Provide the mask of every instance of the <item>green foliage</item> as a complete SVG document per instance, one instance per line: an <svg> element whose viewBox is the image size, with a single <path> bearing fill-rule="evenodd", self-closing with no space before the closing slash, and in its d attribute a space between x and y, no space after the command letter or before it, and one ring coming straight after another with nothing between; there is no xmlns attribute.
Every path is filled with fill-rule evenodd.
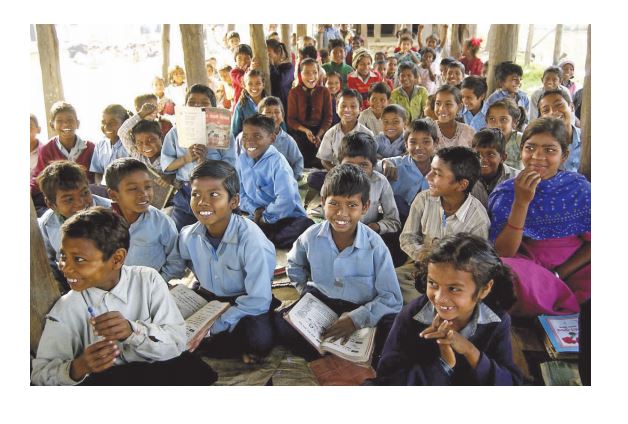
<svg viewBox="0 0 628 424"><path fill-rule="evenodd" d="M532 63L527 66L523 66L524 73L521 84L521 90L528 94L529 97L533 92L542 87L542 79L543 73L545 68L537 64Z"/></svg>

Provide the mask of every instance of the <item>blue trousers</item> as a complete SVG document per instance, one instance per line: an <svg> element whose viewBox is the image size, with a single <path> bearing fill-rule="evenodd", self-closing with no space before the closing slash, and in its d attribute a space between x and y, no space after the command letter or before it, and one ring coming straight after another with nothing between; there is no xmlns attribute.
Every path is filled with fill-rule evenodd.
<svg viewBox="0 0 628 424"><path fill-rule="evenodd" d="M183 182L180 189L176 193L173 198L173 205L172 218L174 221L178 232L180 232L183 227L196 223L197 220L192 211L190 206L191 192L191 187L189 182Z"/></svg>
<svg viewBox="0 0 628 424"><path fill-rule="evenodd" d="M266 236L277 248L291 248L296 239L308 228L312 225L314 225L314 221L306 216L301 217L294 217L281 219L272 224L266 223L260 223L259 225Z"/></svg>
<svg viewBox="0 0 628 424"><path fill-rule="evenodd" d="M307 182L309 187L320 193L322 187L326 176L329 171L314 171L308 175Z"/></svg>

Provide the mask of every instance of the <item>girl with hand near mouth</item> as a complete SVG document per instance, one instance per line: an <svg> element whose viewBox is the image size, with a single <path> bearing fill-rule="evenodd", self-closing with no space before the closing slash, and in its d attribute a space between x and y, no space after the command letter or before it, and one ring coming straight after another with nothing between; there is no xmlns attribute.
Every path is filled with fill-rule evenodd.
<svg viewBox="0 0 628 424"><path fill-rule="evenodd" d="M434 111L437 118L437 122L439 141L440 147L463 146L470 147L475 130L468 125L455 121L458 113L462 106L460 90L453 86L447 84L440 87L435 94L435 106Z"/></svg>

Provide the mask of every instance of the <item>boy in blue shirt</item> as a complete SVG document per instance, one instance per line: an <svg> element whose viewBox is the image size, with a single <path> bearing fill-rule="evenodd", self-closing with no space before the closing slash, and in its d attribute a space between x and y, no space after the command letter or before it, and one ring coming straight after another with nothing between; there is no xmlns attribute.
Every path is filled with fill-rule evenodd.
<svg viewBox="0 0 628 424"><path fill-rule="evenodd" d="M396 104L392 104L385 107L382 113L383 130L375 136L375 140L377 149L377 156L380 158L399 156L405 153L404 130L407 120L407 114L404 108Z"/></svg>
<svg viewBox="0 0 628 424"><path fill-rule="evenodd" d="M495 76L500 88L491 94L486 101L486 108L498 100L508 97L514 100L516 104L523 107L526 112L526 124L528 121L527 117L530 115L530 102L526 93L519 90L521 83L521 79L523 75L523 70L521 66L511 61L507 61L499 63L495 70Z"/></svg>
<svg viewBox="0 0 628 424"><path fill-rule="evenodd" d="M476 132L486 127L486 109L484 105L484 101L488 88L485 78L473 75L467 77L462 81L461 88L461 99L464 106L461 112L465 124L469 125L476 130Z"/></svg>
<svg viewBox="0 0 628 424"><path fill-rule="evenodd" d="M130 156L118 135L119 129L125 121L129 118L129 114L124 107L118 104L113 104L106 107L103 111L101 126L101 130L106 137L97 143L93 153L89 170L94 173L95 179L95 183L99 185L104 183L102 180L105 169L113 160L124 157Z"/></svg>
<svg viewBox="0 0 628 424"><path fill-rule="evenodd" d="M242 210L247 212L268 238L277 248L289 248L304 230L315 223L308 218L302 205L297 183L293 177L293 173L285 157L274 148L273 143L275 139L275 125L274 120L259 113L246 119L243 124L242 137L242 152L238 158L238 172L240 180L240 206Z"/></svg>
<svg viewBox="0 0 628 424"><path fill-rule="evenodd" d="M37 183L44 197L45 204L49 209L38 220L49 262L56 279L61 282L63 292L70 290L65 279L57 266L61 244L61 237L60 228L64 221L79 211L92 206L99 206L110 207L110 200L92 194L89 189L87 176L83 168L75 162L66 160L52 162L37 176Z"/></svg>
<svg viewBox="0 0 628 424"><path fill-rule="evenodd" d="M244 363L251 363L266 355L273 346L272 326L268 312L272 302L274 307L280 303L272 298L271 283L276 262L274 246L264 235L260 228L251 221L233 212L238 208L240 184L237 172L231 165L223 161L208 160L196 167L190 175L191 189L191 208L198 220L195 224L185 227L180 233L178 249L187 266L191 268L202 289L198 293L208 300L218 300L228 302L232 305L212 326L206 334L201 333L190 342L190 351L194 350L200 345L204 353L219 357L241 355Z"/></svg>
<svg viewBox="0 0 628 424"><path fill-rule="evenodd" d="M184 270L184 264L176 249L178 234L173 220L158 209L150 205L153 195L153 182L150 174L145 164L134 158L122 158L114 161L106 168L105 175L109 197L113 200L112 209L123 217L128 225L131 238L131 243L126 258L125 265L139 265L151 267L158 271L166 282L183 274Z"/></svg>
<svg viewBox="0 0 628 424"><path fill-rule="evenodd" d="M301 295L311 293L340 315L339 319L327 329L323 337L334 340L346 338L358 329L366 327L377 327L373 360L375 365L393 320L402 307L402 297L390 254L381 237L359 221L369 208L370 185L367 175L358 167L352 164L342 164L335 167L327 174L322 189L322 197L326 221L312 226L301 235L288 254L287 274ZM276 314L274 320L278 338L284 345L309 360L316 358L318 354L291 325L286 322L280 314Z"/></svg>

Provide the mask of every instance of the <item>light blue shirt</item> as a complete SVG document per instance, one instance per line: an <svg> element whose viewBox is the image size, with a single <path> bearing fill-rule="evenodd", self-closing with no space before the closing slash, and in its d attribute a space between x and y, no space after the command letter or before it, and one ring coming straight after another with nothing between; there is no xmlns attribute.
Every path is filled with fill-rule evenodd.
<svg viewBox="0 0 628 424"><path fill-rule="evenodd" d="M400 136L396 139L391 142L387 136L382 132L381 132L375 136L375 140L377 145L377 155L380 157L386 158L403 155L406 151L403 131Z"/></svg>
<svg viewBox="0 0 628 424"><path fill-rule="evenodd" d="M519 106L523 106L526 112L526 117L530 117L530 102L528 97L526 93L522 91L517 91L514 99L507 90L498 89L498 90L491 94L486 101L485 105L486 109L491 105L497 101L505 98L509 98L515 101Z"/></svg>
<svg viewBox="0 0 628 424"><path fill-rule="evenodd" d="M417 193L421 191L429 188L427 179L421 172L416 165L413 159L408 155L386 158L386 160L392 163L397 169L397 180L389 182L392 188L394 195L401 197L410 207ZM381 170L381 162L378 162L378 170Z"/></svg>
<svg viewBox="0 0 628 424"><path fill-rule="evenodd" d="M265 236L261 229L253 222L236 214L232 214L229 223L220 243L215 250L207 238L207 229L198 222L183 228L179 236L178 249L187 266L191 268L202 287L221 297L237 297L235 305L230 307L211 327L210 334L215 334L227 330L232 331L242 317L255 316L268 312L272 298L271 283L276 262L274 246Z"/></svg>
<svg viewBox="0 0 628 424"><path fill-rule="evenodd" d="M461 115L464 119L464 123L474 128L476 132L482 129L486 128L486 109L487 107L485 102L478 112L474 115L464 106L461 111Z"/></svg>
<svg viewBox="0 0 628 424"><path fill-rule="evenodd" d="M89 171L101 174L103 174L107 166L116 159L130 156L119 137L113 147L108 138L101 140L96 145L92 157Z"/></svg>
<svg viewBox="0 0 628 424"><path fill-rule="evenodd" d="M178 234L174 221L155 207L149 206L148 211L141 214L139 218L129 226L130 240L130 246L125 261L125 266L138 265L150 267L158 271L166 282L174 278L179 278L184 275L185 266L176 249Z"/></svg>
<svg viewBox="0 0 628 424"><path fill-rule="evenodd" d="M59 252L61 244L61 239L60 228L65 219L60 215L51 209L48 209L38 220L38 222L44 243L45 249L49 260L51 264L55 264L59 259ZM95 195L92 195L93 202L91 206L102 206L107 208L111 207L111 200Z"/></svg>
<svg viewBox="0 0 628 424"><path fill-rule="evenodd" d="M194 161L186 164L174 171L166 172L166 168L176 159L185 155L187 149L180 146L178 142L178 137L176 127L174 127L165 136L160 156L162 170L166 173L176 173L176 179L183 182L187 182L192 171L198 163ZM219 160L225 161L235 167L236 160L235 143L232 142L228 149L219 149L207 148L206 159Z"/></svg>
<svg viewBox="0 0 628 424"><path fill-rule="evenodd" d="M302 176L304 167L304 160L296 142L287 132L280 128L279 132L276 136L273 146L285 157L293 171L295 180L300 180ZM236 138L236 143L240 146L241 144L242 132Z"/></svg>
<svg viewBox="0 0 628 424"><path fill-rule="evenodd" d="M264 154L256 162L248 156L246 152L242 152L238 158L238 172L240 180L240 207L252 217L256 209L261 207L265 209L262 215L266 222L272 224L283 218L307 216L302 205L297 183L293 176L293 172L284 156L276 150L274 146L270 145Z"/></svg>
<svg viewBox="0 0 628 424"><path fill-rule="evenodd" d="M244 104L240 99L236 104L231 120L231 134L233 138L240 134L243 128L243 123L245 119L256 114L258 110L257 104L251 99L251 97L244 92L240 95L244 97Z"/></svg>
<svg viewBox="0 0 628 424"><path fill-rule="evenodd" d="M572 124L572 141L569 147L569 154L568 158L564 164L564 170L574 172L578 172L580 163L581 149L581 130Z"/></svg>
<svg viewBox="0 0 628 424"><path fill-rule="evenodd" d="M348 313L357 328L374 327L384 315L400 312L402 305L402 296L389 251L379 235L362 223L358 223L356 234L353 244L340 252L332 238L332 231L328 220L308 228L297 240L288 254L287 274L298 290L302 291L306 285L313 286L326 296L351 302L362 305Z"/></svg>

